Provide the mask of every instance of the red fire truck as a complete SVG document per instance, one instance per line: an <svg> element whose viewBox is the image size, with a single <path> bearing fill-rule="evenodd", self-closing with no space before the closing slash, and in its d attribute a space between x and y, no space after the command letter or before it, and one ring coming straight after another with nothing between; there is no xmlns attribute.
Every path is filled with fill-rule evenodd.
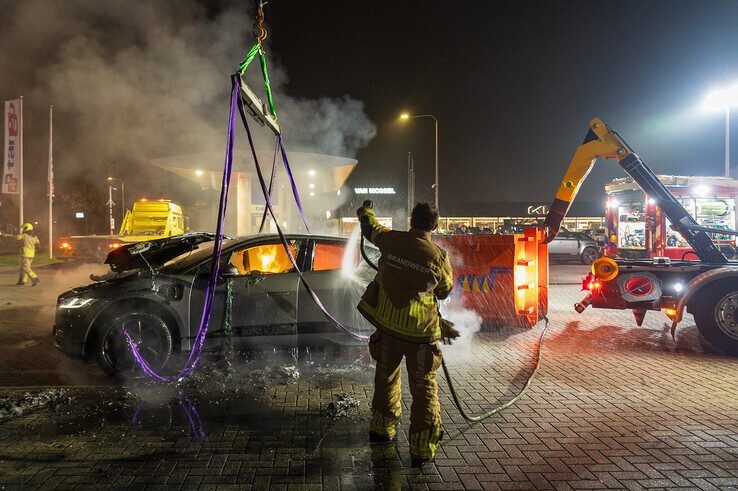
<svg viewBox="0 0 738 491"><path fill-rule="evenodd" d="M633 259L668 257L675 260L697 259L695 252L682 235L672 229L670 221L657 205L655 200L647 196L630 177L612 180L605 188L607 199L606 205L607 255ZM736 224L735 204L738 193L738 180L723 177L671 176L659 175L659 179L700 226L722 229L735 230ZM711 234L712 239L727 258L736 256L735 239L732 235Z"/></svg>

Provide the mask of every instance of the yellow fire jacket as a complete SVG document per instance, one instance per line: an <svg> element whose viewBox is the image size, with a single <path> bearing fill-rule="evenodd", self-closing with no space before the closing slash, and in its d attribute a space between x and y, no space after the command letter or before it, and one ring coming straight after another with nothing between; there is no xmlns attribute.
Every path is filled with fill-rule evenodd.
<svg viewBox="0 0 738 491"><path fill-rule="evenodd" d="M2 234L3 237L7 237L12 238L21 242L21 246L20 253L22 257L31 258L35 258L35 250L36 246L40 244L38 237L26 233L22 233L18 235L6 234Z"/></svg>
<svg viewBox="0 0 738 491"><path fill-rule="evenodd" d="M419 343L434 342L441 338L440 318L437 301L448 297L453 286L453 275L451 266L446 252L431 241L429 232L411 228L408 232L396 231L383 227L378 223L372 210L365 210L361 220L362 234L380 249L381 255L378 265L379 270L375 278L369 285L358 306L360 313L379 330L406 341Z"/></svg>

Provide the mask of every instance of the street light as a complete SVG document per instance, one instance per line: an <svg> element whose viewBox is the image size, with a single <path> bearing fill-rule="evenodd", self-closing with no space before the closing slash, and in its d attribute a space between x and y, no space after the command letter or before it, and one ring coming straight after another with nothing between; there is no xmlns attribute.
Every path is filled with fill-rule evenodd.
<svg viewBox="0 0 738 491"><path fill-rule="evenodd" d="M119 181L121 184L121 211L122 209L121 218L121 224L125 218L126 207L125 198L125 184L123 180L118 178L112 177L106 177L109 182L115 181Z"/></svg>
<svg viewBox="0 0 738 491"><path fill-rule="evenodd" d="M725 177L730 177L730 111L731 107L738 106L738 84L726 88L714 90L708 94L702 104L705 109L714 111L721 110L725 110L725 119L726 123L725 130Z"/></svg>
<svg viewBox="0 0 738 491"><path fill-rule="evenodd" d="M406 113L404 113L399 116L402 121L407 121L411 119L422 118L431 118L434 120L435 130L435 181L433 187L434 187L435 203L436 209L439 209L439 165L438 142L438 129L439 123L437 118L430 114L413 115Z"/></svg>

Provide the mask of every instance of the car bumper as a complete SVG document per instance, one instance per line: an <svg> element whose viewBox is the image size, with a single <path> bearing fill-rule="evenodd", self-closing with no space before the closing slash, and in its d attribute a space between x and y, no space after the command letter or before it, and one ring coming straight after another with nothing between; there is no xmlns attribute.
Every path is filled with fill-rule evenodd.
<svg viewBox="0 0 738 491"><path fill-rule="evenodd" d="M77 358L82 358L86 356L85 343L86 337L90 323L88 319L90 313L85 311L78 311L78 309L57 309L53 329L53 335L56 348L69 356Z"/></svg>

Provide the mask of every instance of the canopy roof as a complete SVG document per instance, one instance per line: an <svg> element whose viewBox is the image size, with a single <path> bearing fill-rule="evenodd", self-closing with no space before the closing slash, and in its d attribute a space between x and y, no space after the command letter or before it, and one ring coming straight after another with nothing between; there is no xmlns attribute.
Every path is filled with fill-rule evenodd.
<svg viewBox="0 0 738 491"><path fill-rule="evenodd" d="M313 153L289 151L288 156L290 165L295 179L299 184L311 177L316 181L321 192L338 191L358 163L356 159ZM223 152L205 152L189 154L169 156L150 160L151 163L167 171L210 188L218 188L221 182L224 157ZM234 172L256 178L256 173L253 158L249 152L235 152L234 157ZM271 151L256 152L265 177L268 180L274 155ZM283 165L279 159L277 168L283 172Z"/></svg>

